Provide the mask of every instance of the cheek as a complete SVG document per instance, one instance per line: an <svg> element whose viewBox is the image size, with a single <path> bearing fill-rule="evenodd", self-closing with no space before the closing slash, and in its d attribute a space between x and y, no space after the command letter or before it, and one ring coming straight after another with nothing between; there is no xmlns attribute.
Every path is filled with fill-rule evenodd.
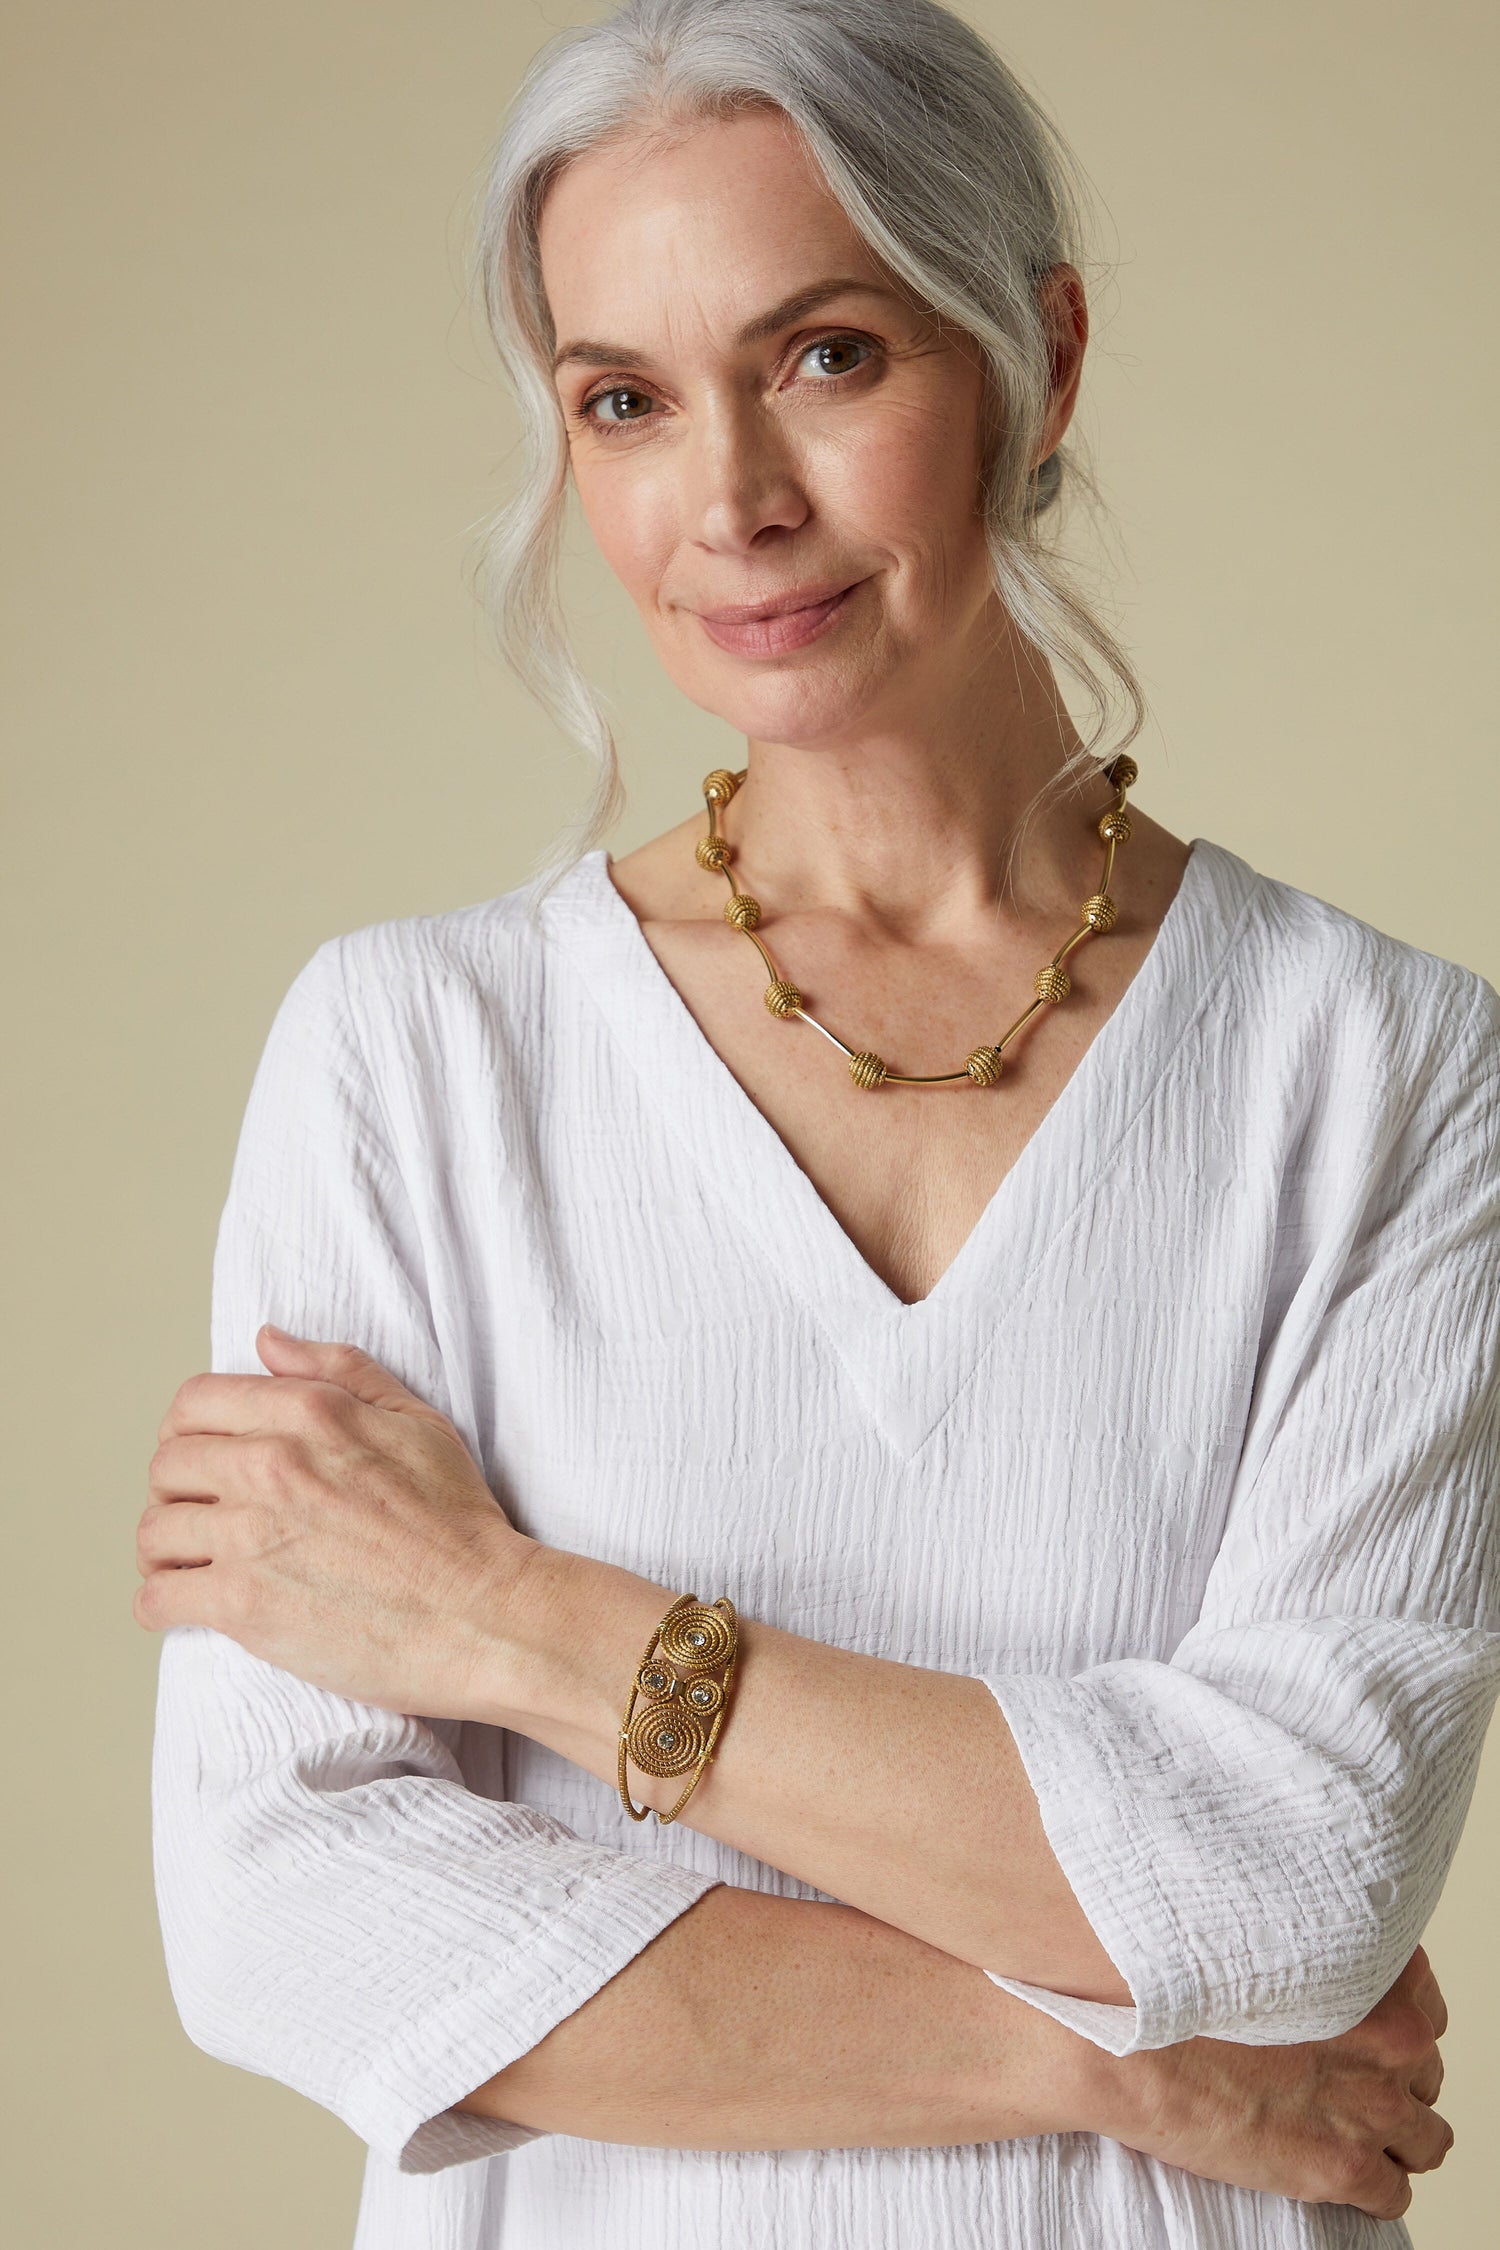
<svg viewBox="0 0 1500 2250"><path fill-rule="evenodd" d="M580 506L601 556L635 603L648 608L677 539L670 481L639 456L626 463L589 463L575 468L574 479Z"/></svg>
<svg viewBox="0 0 1500 2250"><path fill-rule="evenodd" d="M943 589L970 559L979 570L986 567L983 533L978 510L978 457L972 429L942 411L914 404L849 428L810 465L821 513L841 527L851 544L888 554L897 566L893 595L921 607L942 599ZM940 559L943 568L935 574L929 566Z"/></svg>

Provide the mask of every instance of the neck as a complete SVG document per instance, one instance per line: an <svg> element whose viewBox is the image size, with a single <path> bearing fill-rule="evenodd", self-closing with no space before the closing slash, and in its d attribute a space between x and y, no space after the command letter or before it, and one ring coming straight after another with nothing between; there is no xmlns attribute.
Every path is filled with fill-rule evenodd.
<svg viewBox="0 0 1500 2250"><path fill-rule="evenodd" d="M935 938L974 919L1046 911L1072 897L1098 852L1092 821L1113 799L1093 763L1037 808L1034 800L1081 746L1050 670L1009 631L978 667L945 691L934 689L925 709L892 714L852 735L810 747L749 738L743 762L747 775L723 823L747 889L762 885L779 912L831 909L910 940Z"/></svg>

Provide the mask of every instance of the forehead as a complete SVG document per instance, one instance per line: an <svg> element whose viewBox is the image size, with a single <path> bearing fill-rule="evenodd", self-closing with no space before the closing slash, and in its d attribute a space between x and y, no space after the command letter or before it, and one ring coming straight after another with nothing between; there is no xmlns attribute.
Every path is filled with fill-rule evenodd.
<svg viewBox="0 0 1500 2250"><path fill-rule="evenodd" d="M851 224L793 128L779 112L758 108L725 120L709 120L668 137L635 132L596 146L571 162L547 191L537 237L543 282L557 333L600 335L631 342L702 319L730 327L809 282L834 272L889 283L891 277Z"/></svg>

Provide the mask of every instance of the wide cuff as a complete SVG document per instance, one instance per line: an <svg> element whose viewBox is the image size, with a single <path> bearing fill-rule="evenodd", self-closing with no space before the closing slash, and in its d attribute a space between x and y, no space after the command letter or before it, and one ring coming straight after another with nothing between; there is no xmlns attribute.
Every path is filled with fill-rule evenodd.
<svg viewBox="0 0 1500 2250"><path fill-rule="evenodd" d="M1045 1835L1084 1913L1131 1993L1131 2005L1117 2005L1080 1998L988 1971L994 1981L1115 2056L1161 2047L1196 2036L1204 2002L1170 1903L1156 1877L1152 1841L1136 1817L1132 1789L1116 1762L1088 1694L1068 1679L1045 1674L1013 1674L983 1679L1002 1710L1036 1795Z"/></svg>
<svg viewBox="0 0 1500 2250"><path fill-rule="evenodd" d="M413 2017L347 2088L335 2107L346 2124L380 2156L404 2173L431 2173L510 2149L539 2136L535 2129L457 2111L452 2106L532 2047L602 1987L721 1878L633 1854L621 1854L568 1884L544 1930L521 1962L510 1952L487 1973L427 2014Z"/></svg>

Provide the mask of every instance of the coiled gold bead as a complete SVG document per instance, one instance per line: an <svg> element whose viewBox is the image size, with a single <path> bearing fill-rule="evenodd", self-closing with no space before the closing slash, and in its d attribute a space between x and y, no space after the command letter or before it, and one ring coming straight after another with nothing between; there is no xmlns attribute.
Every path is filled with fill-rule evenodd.
<svg viewBox="0 0 1500 2250"><path fill-rule="evenodd" d="M722 870L730 863L731 847L724 837L716 834L699 840L695 847L695 856L700 867L710 871Z"/></svg>
<svg viewBox="0 0 1500 2250"><path fill-rule="evenodd" d="M1034 981L1034 989L1038 1000L1049 1003L1059 1003L1067 998L1071 990L1071 983L1067 972L1059 966L1049 964L1037 971Z"/></svg>
<svg viewBox="0 0 1500 2250"><path fill-rule="evenodd" d="M1081 912L1082 919L1093 932L1106 933L1114 927L1117 917L1117 904L1109 894L1101 892L1094 894L1084 902Z"/></svg>
<svg viewBox="0 0 1500 2250"><path fill-rule="evenodd" d="M1105 776L1112 786L1118 788L1128 788L1133 786L1139 777L1139 769L1135 760L1127 754L1121 753L1104 768Z"/></svg>
<svg viewBox="0 0 1500 2250"><path fill-rule="evenodd" d="M738 775L726 769L715 769L706 776L702 785L702 791L706 800L718 806L727 805L739 787Z"/></svg>
<svg viewBox="0 0 1500 2250"><path fill-rule="evenodd" d="M980 1046L966 1058L965 1069L972 1081L978 1086L990 1086L999 1081L1003 1067L1003 1056L998 1048L990 1046Z"/></svg>
<svg viewBox="0 0 1500 2250"><path fill-rule="evenodd" d="M851 1077L856 1085L867 1090L878 1087L887 1078L888 1066L879 1055L867 1050L850 1055L848 1065Z"/></svg>
<svg viewBox="0 0 1500 2250"><path fill-rule="evenodd" d="M776 1017L786 1019L802 1006L802 996L798 988L786 981L777 979L766 988L764 998L767 1009Z"/></svg>
<svg viewBox="0 0 1500 2250"><path fill-rule="evenodd" d="M1124 844L1130 840L1133 832L1132 824L1128 813L1117 809L1106 813L1098 824L1098 834L1107 843Z"/></svg>
<svg viewBox="0 0 1500 2250"><path fill-rule="evenodd" d="M727 902L724 909L724 918L733 926L743 930L755 929L761 918L761 903L750 894L735 892Z"/></svg>

